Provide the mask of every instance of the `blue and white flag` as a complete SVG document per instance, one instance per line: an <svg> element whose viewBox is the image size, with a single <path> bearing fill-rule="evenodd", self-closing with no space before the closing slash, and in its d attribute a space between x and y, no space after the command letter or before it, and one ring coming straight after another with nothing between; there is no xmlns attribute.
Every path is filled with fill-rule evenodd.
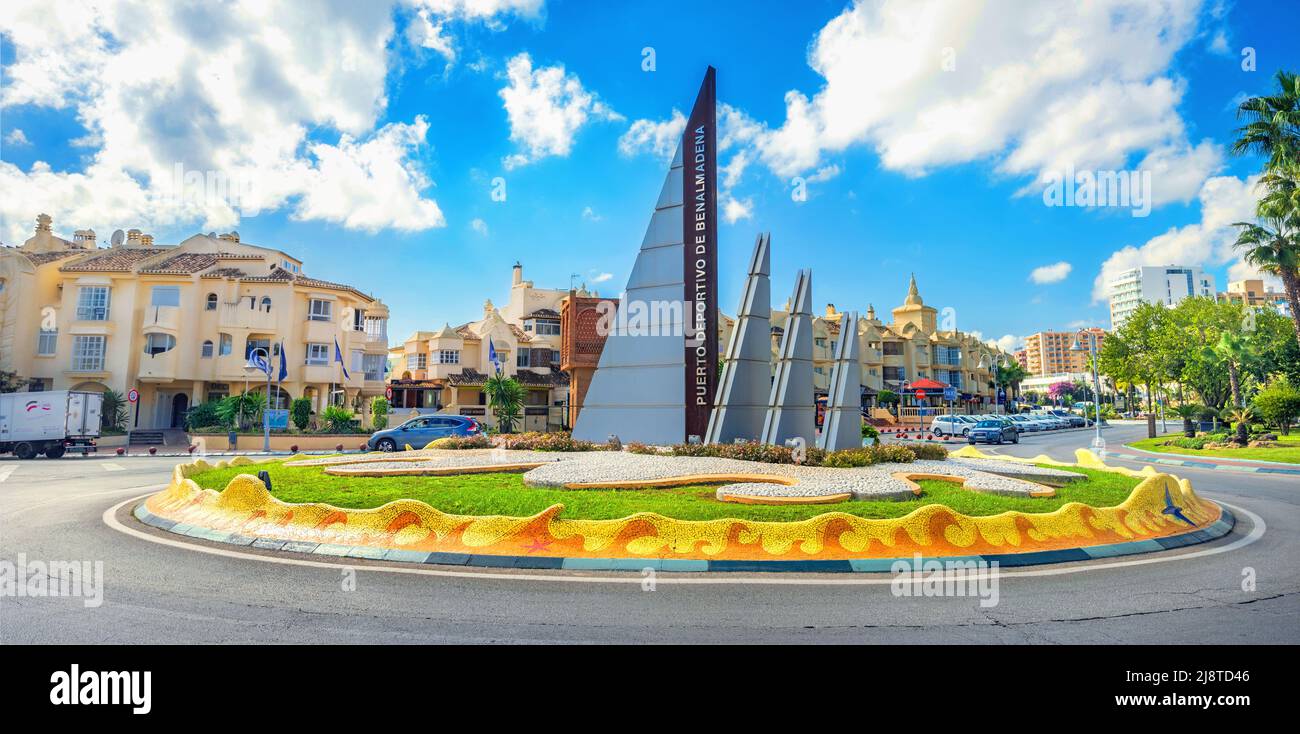
<svg viewBox="0 0 1300 734"><path fill-rule="evenodd" d="M279 372L277 380L282 382L288 376L287 361L283 342L281 342L279 350L280 358Z"/></svg>
<svg viewBox="0 0 1300 734"><path fill-rule="evenodd" d="M489 336L489 360L493 365L497 373L501 373L501 365L493 343Z"/></svg>
<svg viewBox="0 0 1300 734"><path fill-rule="evenodd" d="M272 374L272 368L264 357L259 353L254 352L249 359L249 363L257 369L269 376Z"/></svg>
<svg viewBox="0 0 1300 734"><path fill-rule="evenodd" d="M341 350L336 337L334 341L335 351L335 361L340 364L345 380L350 378L342 357Z"/></svg>

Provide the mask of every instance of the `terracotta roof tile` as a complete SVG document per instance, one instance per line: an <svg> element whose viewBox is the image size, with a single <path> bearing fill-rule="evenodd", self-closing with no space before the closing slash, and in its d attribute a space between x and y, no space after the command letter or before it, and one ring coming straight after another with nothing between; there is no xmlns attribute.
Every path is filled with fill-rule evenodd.
<svg viewBox="0 0 1300 734"><path fill-rule="evenodd" d="M130 272L140 263L151 257L167 252L166 248L115 248L101 250L100 253L61 267L60 271L71 272Z"/></svg>
<svg viewBox="0 0 1300 734"><path fill-rule="evenodd" d="M190 253L186 252L175 255L151 266L141 269L140 273L190 274L204 270L216 264L218 257L208 253Z"/></svg>

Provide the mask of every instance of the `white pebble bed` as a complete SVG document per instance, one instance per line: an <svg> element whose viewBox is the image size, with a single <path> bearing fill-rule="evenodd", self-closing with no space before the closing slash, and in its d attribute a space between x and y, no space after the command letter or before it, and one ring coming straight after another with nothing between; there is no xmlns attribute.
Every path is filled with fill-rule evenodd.
<svg viewBox="0 0 1300 734"><path fill-rule="evenodd" d="M731 495L766 497L814 497L850 493L856 499L908 499L914 496L906 483L890 476L898 471L942 474L967 479L966 487L974 491L1023 496L1043 487L1019 477L1036 477L1068 480L1080 478L1078 474L1019 463L985 459L920 460L907 464L890 463L858 468L832 468L755 462L709 457L676 457L616 452L545 452L484 449L480 450L407 452L396 456L418 461L371 460L355 463L358 457L339 457L292 462L293 466L332 465L332 473L364 473L387 469L411 470L547 462L523 474L526 485L559 488L572 483L605 483L662 480L688 475L728 475L743 474L793 478L793 485L748 481L723 485L716 490L719 500Z"/></svg>

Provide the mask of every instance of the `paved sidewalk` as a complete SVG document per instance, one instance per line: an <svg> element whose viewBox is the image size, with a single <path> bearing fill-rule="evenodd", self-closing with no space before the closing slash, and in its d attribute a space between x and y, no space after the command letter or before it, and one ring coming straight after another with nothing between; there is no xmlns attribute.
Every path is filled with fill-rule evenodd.
<svg viewBox="0 0 1300 734"><path fill-rule="evenodd" d="M1300 476L1300 465L1288 465L1281 463L1230 459L1218 457L1195 457L1178 454L1165 454L1145 451L1125 446L1125 451L1107 451L1106 456L1132 461L1167 466L1178 466L1245 473L1265 473Z"/></svg>

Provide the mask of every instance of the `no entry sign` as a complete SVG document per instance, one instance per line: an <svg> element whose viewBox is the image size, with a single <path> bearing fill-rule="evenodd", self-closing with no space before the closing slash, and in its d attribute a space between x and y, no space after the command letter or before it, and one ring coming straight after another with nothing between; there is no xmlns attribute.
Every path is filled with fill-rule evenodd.
<svg viewBox="0 0 1300 734"><path fill-rule="evenodd" d="M139 396L138 389L133 388L128 391L127 398L130 403L137 403Z"/></svg>

